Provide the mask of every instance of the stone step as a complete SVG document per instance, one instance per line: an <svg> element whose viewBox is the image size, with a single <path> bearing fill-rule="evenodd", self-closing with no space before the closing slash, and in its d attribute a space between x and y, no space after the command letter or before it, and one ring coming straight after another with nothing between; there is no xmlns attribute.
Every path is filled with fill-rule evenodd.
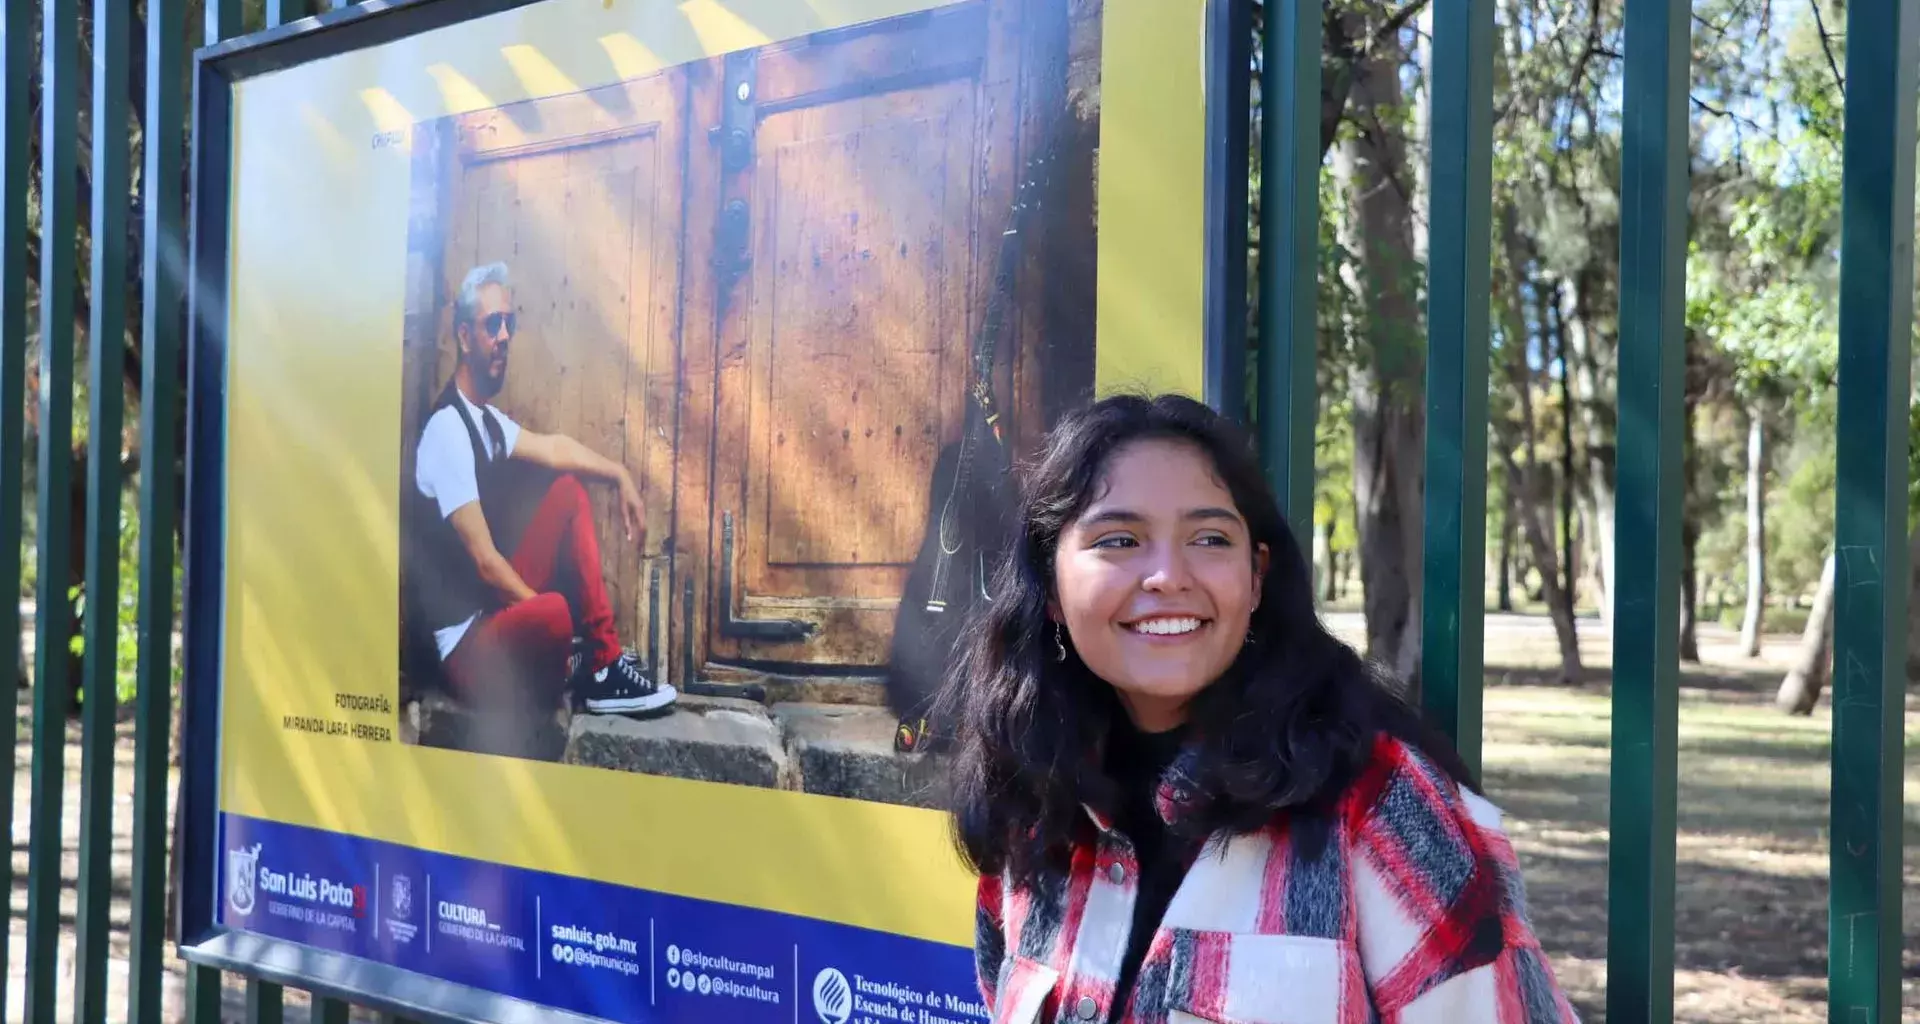
<svg viewBox="0 0 1920 1024"><path fill-rule="evenodd" d="M789 752L796 762L804 792L896 804L935 808L944 806L945 761L925 753L899 754L893 747L897 719L884 708L812 703L774 704L771 715L781 726Z"/></svg>
<svg viewBox="0 0 1920 1024"><path fill-rule="evenodd" d="M644 718L580 714L574 717L564 760L569 763L697 780L762 786L847 798L928 807L939 807L941 765L927 754L899 755L892 748L895 719L884 708L815 703L783 703L768 707L750 701L683 695L669 714Z"/></svg>
<svg viewBox="0 0 1920 1024"><path fill-rule="evenodd" d="M405 706L400 729L402 741L436 747L548 761L560 760L566 748L571 715L564 708L547 715L475 709L439 691L430 691Z"/></svg>
<svg viewBox="0 0 1920 1024"><path fill-rule="evenodd" d="M682 695L666 713L640 718L620 716L579 714L572 722L563 760L572 764L697 780L789 789L797 788L792 762L783 745L779 729L762 704L739 699Z"/></svg>
<svg viewBox="0 0 1920 1024"><path fill-rule="evenodd" d="M760 703L736 698L683 694L669 709L647 716L560 714L548 720L477 711L435 692L406 707L401 738L424 745L539 759L612 770L781 789L853 799L934 808L942 806L945 762L928 754L899 754L893 748L896 718L882 706L813 702Z"/></svg>

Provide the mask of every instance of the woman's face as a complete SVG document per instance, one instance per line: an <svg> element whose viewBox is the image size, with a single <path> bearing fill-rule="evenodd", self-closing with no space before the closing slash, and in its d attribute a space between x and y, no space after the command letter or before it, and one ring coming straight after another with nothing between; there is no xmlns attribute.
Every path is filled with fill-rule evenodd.
<svg viewBox="0 0 1920 1024"><path fill-rule="evenodd" d="M1160 732L1183 723L1191 699L1227 670L1245 643L1267 558L1266 548L1253 549L1246 523L1208 457L1198 447L1178 441L1156 440L1132 443L1113 453L1088 508L1063 530L1055 557L1055 618L1065 625L1072 648L1093 672L1114 687L1137 727Z"/></svg>

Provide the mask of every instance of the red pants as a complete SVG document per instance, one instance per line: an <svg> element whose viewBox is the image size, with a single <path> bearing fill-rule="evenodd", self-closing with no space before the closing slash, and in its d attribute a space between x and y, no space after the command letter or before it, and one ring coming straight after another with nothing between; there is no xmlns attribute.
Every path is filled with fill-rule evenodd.
<svg viewBox="0 0 1920 1024"><path fill-rule="evenodd" d="M481 617L469 630L445 662L446 675L459 696L469 701L487 703L530 701L540 705L551 703L568 683L567 663L576 634L583 638L586 669L597 670L613 663L621 653L609 598L604 582L591 505L583 487L573 476L560 476L540 502L509 562L537 596Z"/></svg>

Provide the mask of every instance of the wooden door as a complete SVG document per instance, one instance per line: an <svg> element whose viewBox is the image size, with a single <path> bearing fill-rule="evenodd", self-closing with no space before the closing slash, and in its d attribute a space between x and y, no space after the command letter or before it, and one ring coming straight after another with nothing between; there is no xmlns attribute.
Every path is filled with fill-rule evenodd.
<svg viewBox="0 0 1920 1024"><path fill-rule="evenodd" d="M899 595L926 526L930 476L941 445L956 438L962 424L969 351L1013 188L1018 3L976 1L730 56L716 82L721 108L715 145L694 147L689 173L714 179L716 336L713 480L709 500L706 656L714 661L859 667L883 664Z"/></svg>
<svg viewBox="0 0 1920 1024"><path fill-rule="evenodd" d="M673 472L672 450L684 153L684 73L667 73L598 90L511 106L459 118L444 263L449 297L471 267L501 260L510 267L518 325L499 407L529 430L567 435L629 468L646 504L647 536L643 544L626 541L615 488L586 480L620 639L657 665L664 639ZM442 346L441 381L453 372L453 345Z"/></svg>

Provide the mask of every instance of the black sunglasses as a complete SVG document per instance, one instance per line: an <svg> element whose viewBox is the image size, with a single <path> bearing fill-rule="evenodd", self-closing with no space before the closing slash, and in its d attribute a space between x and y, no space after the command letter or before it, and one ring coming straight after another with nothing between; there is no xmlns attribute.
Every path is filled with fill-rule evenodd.
<svg viewBox="0 0 1920 1024"><path fill-rule="evenodd" d="M517 319L516 314L510 312L489 314L481 319L480 323L486 337L491 338L498 337L503 329L508 336L515 335L517 328Z"/></svg>

